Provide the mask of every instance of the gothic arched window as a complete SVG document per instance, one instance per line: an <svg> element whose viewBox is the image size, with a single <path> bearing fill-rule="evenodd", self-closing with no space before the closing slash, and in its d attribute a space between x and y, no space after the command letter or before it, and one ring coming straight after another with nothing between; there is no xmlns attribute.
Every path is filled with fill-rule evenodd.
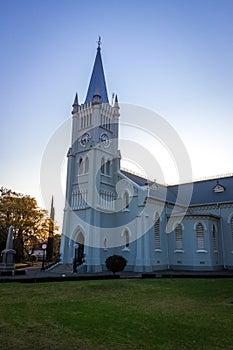
<svg viewBox="0 0 233 350"><path fill-rule="evenodd" d="M214 224L213 223L212 230L212 235L213 249L215 251L217 251L217 241L216 228Z"/></svg>
<svg viewBox="0 0 233 350"><path fill-rule="evenodd" d="M124 195L124 208L128 209L129 207L129 196L128 192L125 192Z"/></svg>
<svg viewBox="0 0 233 350"><path fill-rule="evenodd" d="M85 173L86 175L89 171L89 159L90 158L86 157L85 162Z"/></svg>
<svg viewBox="0 0 233 350"><path fill-rule="evenodd" d="M129 234L128 230L126 230L124 231L124 235L125 247L128 248L129 248Z"/></svg>
<svg viewBox="0 0 233 350"><path fill-rule="evenodd" d="M176 249L179 250L183 250L183 229L181 224L177 224L175 228L175 233L176 245Z"/></svg>
<svg viewBox="0 0 233 350"><path fill-rule="evenodd" d="M232 215L230 223L231 224L231 228L232 242L232 246L233 244L233 217Z"/></svg>
<svg viewBox="0 0 233 350"><path fill-rule="evenodd" d="M101 174L104 174L105 172L105 161L103 157L101 160Z"/></svg>
<svg viewBox="0 0 233 350"><path fill-rule="evenodd" d="M205 249L204 238L204 227L202 223L198 223L196 226L196 233L197 245L197 249L199 250L203 250Z"/></svg>
<svg viewBox="0 0 233 350"><path fill-rule="evenodd" d="M160 249L160 221L159 214L157 213L155 214L154 225L154 233L155 245L155 249Z"/></svg>
<svg viewBox="0 0 233 350"><path fill-rule="evenodd" d="M110 160L108 160L106 164L106 175L110 175Z"/></svg>
<svg viewBox="0 0 233 350"><path fill-rule="evenodd" d="M104 249L107 250L107 238L105 238L104 241Z"/></svg>
<svg viewBox="0 0 233 350"><path fill-rule="evenodd" d="M80 157L79 162L79 174L83 174L83 161L82 157Z"/></svg>

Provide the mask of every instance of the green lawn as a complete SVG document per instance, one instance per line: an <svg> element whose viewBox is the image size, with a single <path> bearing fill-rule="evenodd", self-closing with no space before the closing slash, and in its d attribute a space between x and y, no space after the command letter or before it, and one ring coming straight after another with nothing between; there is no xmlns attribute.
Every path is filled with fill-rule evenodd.
<svg viewBox="0 0 233 350"><path fill-rule="evenodd" d="M34 349L64 350L77 349L167 349L199 349L233 349L233 279L149 279L147 280L114 280L63 282L28 284L10 283L0 284L0 349L17 349L21 350Z"/></svg>

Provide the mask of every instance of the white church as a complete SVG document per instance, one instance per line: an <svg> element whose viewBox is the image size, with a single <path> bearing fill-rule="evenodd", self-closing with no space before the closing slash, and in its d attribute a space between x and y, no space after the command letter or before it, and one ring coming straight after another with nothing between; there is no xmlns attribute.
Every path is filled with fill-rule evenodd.
<svg viewBox="0 0 233 350"><path fill-rule="evenodd" d="M106 270L105 262L106 258L114 254L123 255L127 260L126 271L141 272L149 272L165 270L200 271L210 271L228 269L233 269L233 175L171 186L162 185L121 169L121 154L118 148L120 109L117 97L110 104L107 90L101 55L101 48L99 41L93 69L85 101L80 105L77 94L73 105L72 118L72 135L71 146L68 152L68 161L65 205L61 244L61 264L72 264L74 258L79 257L85 261L77 269L82 272L100 272Z"/></svg>

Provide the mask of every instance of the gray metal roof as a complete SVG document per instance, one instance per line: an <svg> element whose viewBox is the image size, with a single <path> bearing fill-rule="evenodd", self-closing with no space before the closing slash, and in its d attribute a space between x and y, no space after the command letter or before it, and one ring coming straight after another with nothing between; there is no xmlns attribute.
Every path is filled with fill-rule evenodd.
<svg viewBox="0 0 233 350"><path fill-rule="evenodd" d="M121 172L131 180L140 186L149 186L150 188L150 196L157 199L157 200L166 201L168 188L165 186L157 183L155 184L155 188L153 188L153 184L154 184L152 181L135 174L129 172L124 170L121 170Z"/></svg>
<svg viewBox="0 0 233 350"><path fill-rule="evenodd" d="M93 96L95 95L97 90L100 97L100 102L107 103L109 102L108 99L107 89L105 79L101 55L100 51L101 51L100 47L98 47L93 69L90 82L89 85L85 102L90 102L93 100Z"/></svg>
<svg viewBox="0 0 233 350"><path fill-rule="evenodd" d="M227 177L217 178L190 183L178 185L168 187L169 191L168 192L168 199L172 196L176 198L179 186L182 186L184 192L189 190L190 186L193 186L193 190L190 205L197 205L228 202L233 202L233 176L229 176ZM219 185L223 187L223 192L214 192L215 187Z"/></svg>
<svg viewBox="0 0 233 350"><path fill-rule="evenodd" d="M171 203L175 203L177 199L178 190L181 190L185 204L186 193L190 193L189 192L192 186L192 194L191 198L190 205L199 205L230 202L233 202L233 176L226 176L221 178L217 177L212 179L205 180L171 186L167 186L159 184L156 184L157 188L156 190L150 190L150 195L156 198L161 200L165 200ZM128 177L137 184L141 186L150 185L151 181L139 176L123 170L121 172ZM215 191L214 189L218 187L222 187L222 192ZM180 199L180 203L182 206L182 196Z"/></svg>

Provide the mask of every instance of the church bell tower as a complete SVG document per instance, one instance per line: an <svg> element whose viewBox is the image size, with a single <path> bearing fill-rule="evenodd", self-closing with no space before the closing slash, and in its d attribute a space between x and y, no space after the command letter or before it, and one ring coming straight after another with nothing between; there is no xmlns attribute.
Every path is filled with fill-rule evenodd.
<svg viewBox="0 0 233 350"><path fill-rule="evenodd" d="M109 214L114 213L114 205L116 196L115 187L117 180L117 175L120 169L120 153L118 149L119 107L117 96L116 95L112 105L109 102L105 77L103 67L101 53L101 43L99 37L97 52L89 85L85 101L83 104L79 104L77 93L73 104L72 117L72 135L71 146L67 154L68 158L66 189L66 202L64 212L61 246L61 259L62 263L72 263L76 253L75 249L79 249L78 255L82 255L84 263L81 267L83 271L92 272L102 271L100 255L100 249L103 245L103 238L101 235L101 227L104 214Z"/></svg>

